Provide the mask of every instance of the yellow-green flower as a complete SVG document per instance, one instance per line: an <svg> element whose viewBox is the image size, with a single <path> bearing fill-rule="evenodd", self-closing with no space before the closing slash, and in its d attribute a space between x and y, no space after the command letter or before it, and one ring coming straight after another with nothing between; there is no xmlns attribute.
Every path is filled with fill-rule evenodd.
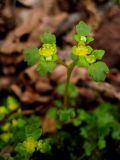
<svg viewBox="0 0 120 160"><path fill-rule="evenodd" d="M42 55L47 61L51 61L53 56L56 55L57 50L56 45L57 44L43 44L43 47L39 49L39 53L41 57Z"/></svg>
<svg viewBox="0 0 120 160"><path fill-rule="evenodd" d="M11 133L4 133L0 135L0 139L4 141L5 142L7 142L11 139L12 135Z"/></svg>
<svg viewBox="0 0 120 160"><path fill-rule="evenodd" d="M17 100L12 97L10 95L7 99L7 105L10 111L12 111L16 110L19 106L17 101L15 101Z"/></svg>
<svg viewBox="0 0 120 160"><path fill-rule="evenodd" d="M0 114L7 114L8 111L7 110L5 106L0 106Z"/></svg>
<svg viewBox="0 0 120 160"><path fill-rule="evenodd" d="M23 142L23 146L24 146L27 152L32 153L35 151L35 147L37 146L37 142L31 137L30 137L28 138L27 139L27 140Z"/></svg>
<svg viewBox="0 0 120 160"><path fill-rule="evenodd" d="M91 53L91 48L89 46L81 45L77 45L79 46L75 46L72 48L72 52L78 56L85 56Z"/></svg>
<svg viewBox="0 0 120 160"><path fill-rule="evenodd" d="M22 110L23 109L19 108L16 113L19 115L21 115L22 114Z"/></svg>
<svg viewBox="0 0 120 160"><path fill-rule="evenodd" d="M0 120L1 120L7 115L8 111L6 107L4 106L0 106Z"/></svg>
<svg viewBox="0 0 120 160"><path fill-rule="evenodd" d="M13 111L17 109L18 105L14 104L12 104L7 107L12 111Z"/></svg>
<svg viewBox="0 0 120 160"><path fill-rule="evenodd" d="M14 119L12 121L12 126L15 127L18 125L18 120Z"/></svg>
<svg viewBox="0 0 120 160"><path fill-rule="evenodd" d="M81 41L86 42L87 38L85 36L81 36L80 39Z"/></svg>
<svg viewBox="0 0 120 160"><path fill-rule="evenodd" d="M5 123L2 127L3 132L4 131L8 131L10 127L10 123Z"/></svg>

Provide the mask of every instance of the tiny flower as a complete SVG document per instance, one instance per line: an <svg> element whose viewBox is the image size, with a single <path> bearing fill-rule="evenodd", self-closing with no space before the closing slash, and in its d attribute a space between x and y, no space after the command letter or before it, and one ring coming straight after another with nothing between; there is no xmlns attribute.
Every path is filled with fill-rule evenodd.
<svg viewBox="0 0 120 160"><path fill-rule="evenodd" d="M85 56L91 53L90 48L89 50L89 46L81 45L77 45L79 46L74 46L72 49L73 53L78 56Z"/></svg>
<svg viewBox="0 0 120 160"><path fill-rule="evenodd" d="M7 99L7 105L10 111L12 111L16 110L19 106L17 101L15 101L17 100L12 97L10 95Z"/></svg>
<svg viewBox="0 0 120 160"><path fill-rule="evenodd" d="M88 39L84 36L81 36L80 39L81 41L86 42L87 40Z"/></svg>
<svg viewBox="0 0 120 160"><path fill-rule="evenodd" d="M23 142L23 146L24 146L27 152L32 153L35 151L35 147L37 146L37 142L31 137L30 137L28 138L27 139L27 140Z"/></svg>
<svg viewBox="0 0 120 160"><path fill-rule="evenodd" d="M6 114L7 112L7 110L5 106L0 106L0 114Z"/></svg>
<svg viewBox="0 0 120 160"><path fill-rule="evenodd" d="M12 122L12 126L15 127L18 125L18 121L15 119L13 119Z"/></svg>
<svg viewBox="0 0 120 160"><path fill-rule="evenodd" d="M2 127L3 132L4 131L8 131L10 127L10 123L5 123Z"/></svg>
<svg viewBox="0 0 120 160"><path fill-rule="evenodd" d="M57 51L56 46L56 44L43 44L43 45L39 50L40 57L41 55L44 59L45 58L46 61L52 61L54 56L55 56Z"/></svg>
<svg viewBox="0 0 120 160"><path fill-rule="evenodd" d="M8 111L5 106L0 106L0 120L1 120L5 117L8 112Z"/></svg>
<svg viewBox="0 0 120 160"><path fill-rule="evenodd" d="M13 111L16 110L18 106L16 104L12 104L7 107L11 110L9 111Z"/></svg>
<svg viewBox="0 0 120 160"><path fill-rule="evenodd" d="M0 139L5 142L7 142L11 139L12 135L11 133L4 133L0 135Z"/></svg>

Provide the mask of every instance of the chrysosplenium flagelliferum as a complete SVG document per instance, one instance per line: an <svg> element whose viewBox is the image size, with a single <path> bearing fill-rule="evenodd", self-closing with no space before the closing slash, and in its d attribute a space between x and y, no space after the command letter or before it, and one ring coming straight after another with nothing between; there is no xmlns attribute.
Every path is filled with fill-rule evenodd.
<svg viewBox="0 0 120 160"><path fill-rule="evenodd" d="M106 75L109 71L109 70L106 64L103 62L101 60L105 53L105 51L100 49L99 50L95 49L93 49L90 45L89 47L89 43L93 41L94 39L93 37L89 36L91 29L87 24L82 21L76 26L76 33L74 36L75 41L77 41L77 44L71 48L71 58L74 64L74 66L76 65L80 67L84 67L88 69L88 74L96 81L104 81L106 77ZM56 42L56 38L55 35L49 32L45 32L41 37L41 40L43 44L41 48L39 49L34 47L32 48L27 48L25 51L25 61L27 61L29 65L37 64L37 70L41 75L45 75L48 72L52 72L54 68L55 68L57 63L65 64L66 65L63 65L69 68L69 65L66 64L58 57L57 52Z"/></svg>

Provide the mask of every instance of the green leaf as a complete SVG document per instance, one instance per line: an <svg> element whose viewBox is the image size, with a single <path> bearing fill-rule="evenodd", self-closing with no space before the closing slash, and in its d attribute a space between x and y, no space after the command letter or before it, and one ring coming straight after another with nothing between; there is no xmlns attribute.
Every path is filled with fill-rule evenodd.
<svg viewBox="0 0 120 160"><path fill-rule="evenodd" d="M37 116L33 115L28 119L27 120L27 125L31 126L31 124L34 124L34 127L39 128L41 125L40 118Z"/></svg>
<svg viewBox="0 0 120 160"><path fill-rule="evenodd" d="M70 56L73 61L76 61L78 58L78 56L73 53L71 53Z"/></svg>
<svg viewBox="0 0 120 160"><path fill-rule="evenodd" d="M41 36L41 41L44 43L49 44L56 43L56 39L55 35L50 32L46 32L42 34L44 35Z"/></svg>
<svg viewBox="0 0 120 160"><path fill-rule="evenodd" d="M55 119L56 118L57 110L56 108L51 108L47 111L46 116L46 117Z"/></svg>
<svg viewBox="0 0 120 160"><path fill-rule="evenodd" d="M81 125L82 122L80 118L79 117L74 119L73 120L72 122L75 127L79 127L77 126Z"/></svg>
<svg viewBox="0 0 120 160"><path fill-rule="evenodd" d="M94 41L94 38L92 37L87 37L87 39L86 43L88 44L93 41Z"/></svg>
<svg viewBox="0 0 120 160"><path fill-rule="evenodd" d="M15 151L24 156L27 155L25 148L22 143L18 143L15 148Z"/></svg>
<svg viewBox="0 0 120 160"><path fill-rule="evenodd" d="M108 67L105 63L100 61L101 62L97 62L88 67L88 72L91 77L96 81L104 81L106 77L106 76L109 72L109 68Z"/></svg>
<svg viewBox="0 0 120 160"><path fill-rule="evenodd" d="M18 128L19 127L14 127L12 133L13 131L13 137L15 138L11 139L14 143L22 141L25 139L25 128L24 127Z"/></svg>
<svg viewBox="0 0 120 160"><path fill-rule="evenodd" d="M104 138L105 137L100 137L98 141L98 147L100 150L105 148L106 146L106 142Z"/></svg>
<svg viewBox="0 0 120 160"><path fill-rule="evenodd" d="M88 61L87 61L85 56L80 56L78 62L77 60L77 65L80 67L89 67L89 65Z"/></svg>
<svg viewBox="0 0 120 160"><path fill-rule="evenodd" d="M86 156L90 156L91 155L93 150L94 150L94 148L93 144L92 144L88 142L86 140L83 146L83 147L85 151Z"/></svg>
<svg viewBox="0 0 120 160"><path fill-rule="evenodd" d="M37 128L33 125L35 124L31 124L31 126L27 125L29 126L26 126L25 131L26 139L28 137L32 137L36 140L40 137L42 133L42 129L41 128Z"/></svg>
<svg viewBox="0 0 120 160"><path fill-rule="evenodd" d="M31 137L35 139L36 140L40 137L42 133L42 129L39 127L41 127L40 118L36 116L31 116L31 117L26 119L27 122L25 126L25 137L27 138Z"/></svg>
<svg viewBox="0 0 120 160"><path fill-rule="evenodd" d="M101 60L103 57L105 53L105 51L103 50L95 50L91 53L96 57L97 60Z"/></svg>
<svg viewBox="0 0 120 160"><path fill-rule="evenodd" d="M88 139L89 137L89 131L87 127L81 127L80 130L80 134L83 138Z"/></svg>
<svg viewBox="0 0 120 160"><path fill-rule="evenodd" d="M59 100L55 100L54 103L57 108L61 108L62 104L63 103Z"/></svg>
<svg viewBox="0 0 120 160"><path fill-rule="evenodd" d="M69 85L68 92L69 97L74 98L78 95L78 91L76 86L75 85L70 83ZM57 92L60 94L64 94L65 86L65 84L63 83L61 84L57 87Z"/></svg>
<svg viewBox="0 0 120 160"><path fill-rule="evenodd" d="M75 39L78 43L79 41L79 44L84 45L86 43L87 39L85 36L81 36L80 34L75 34L74 37L74 41Z"/></svg>
<svg viewBox="0 0 120 160"><path fill-rule="evenodd" d="M120 140L120 124L119 123L115 123L113 124L112 137L113 139Z"/></svg>
<svg viewBox="0 0 120 160"><path fill-rule="evenodd" d="M76 30L78 34L82 36L83 34L83 36L88 35L91 31L91 27L87 25L87 24L82 21L76 26Z"/></svg>
<svg viewBox="0 0 120 160"><path fill-rule="evenodd" d="M29 48L26 48L24 51L25 56L25 60L28 64L29 65L33 65L39 62L40 59L39 50L40 49L33 47Z"/></svg>
<svg viewBox="0 0 120 160"><path fill-rule="evenodd" d="M54 62L58 60L58 55L54 54L52 57L52 61L54 61Z"/></svg>
<svg viewBox="0 0 120 160"><path fill-rule="evenodd" d="M66 109L68 110L63 110L59 111L59 117L60 121L69 121L70 119L75 117L75 113L74 109L68 109L70 110Z"/></svg>
<svg viewBox="0 0 120 160"><path fill-rule="evenodd" d="M86 59L89 64L90 62L90 64L95 62L96 61L96 57L93 55L90 55L86 56Z"/></svg>
<svg viewBox="0 0 120 160"><path fill-rule="evenodd" d="M41 61L41 63L37 66L37 70L41 76L44 76L47 72L51 72L55 69L56 65L56 63L55 62L51 62L50 60L50 62L46 61Z"/></svg>
<svg viewBox="0 0 120 160"><path fill-rule="evenodd" d="M83 109L79 109L78 112L79 118L83 121L87 120L88 118L88 113L84 110Z"/></svg>
<svg viewBox="0 0 120 160"><path fill-rule="evenodd" d="M80 38L81 36L77 34L75 34L73 38L74 38L75 41L79 42L80 40Z"/></svg>
<svg viewBox="0 0 120 160"><path fill-rule="evenodd" d="M38 150L42 153L46 153L50 151L51 150L51 146L50 145L47 141L46 139L46 141L42 140L39 140L37 146L37 150Z"/></svg>

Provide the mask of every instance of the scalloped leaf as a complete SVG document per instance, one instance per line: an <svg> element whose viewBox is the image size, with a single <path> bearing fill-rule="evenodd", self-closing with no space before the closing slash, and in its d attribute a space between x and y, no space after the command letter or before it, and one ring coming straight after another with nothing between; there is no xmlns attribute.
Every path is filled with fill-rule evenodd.
<svg viewBox="0 0 120 160"><path fill-rule="evenodd" d="M55 62L51 62L50 60L50 62L46 61L43 61L37 66L37 70L41 76L44 76L46 73L51 72L55 69L56 65L56 63Z"/></svg>
<svg viewBox="0 0 120 160"><path fill-rule="evenodd" d="M98 62L97 62L88 67L88 74L96 81L104 81L106 77L106 76L109 72L109 68L108 67L104 62L100 61Z"/></svg>
<svg viewBox="0 0 120 160"><path fill-rule="evenodd" d="M77 60L77 65L80 67L86 67L86 69L89 65L88 61L87 61L85 56L80 56L78 62Z"/></svg>
<svg viewBox="0 0 120 160"><path fill-rule="evenodd" d="M27 48L24 50L25 60L28 64L29 65L33 65L37 63L39 61L40 57L39 53L39 49L35 47L30 47L32 48Z"/></svg>
<svg viewBox="0 0 120 160"><path fill-rule="evenodd" d="M44 43L49 44L56 43L56 39L55 35L50 32L44 32L41 36L41 41Z"/></svg>
<svg viewBox="0 0 120 160"><path fill-rule="evenodd" d="M80 35L82 36L83 34L83 36L88 35L91 31L91 27L84 22L82 21L77 25L76 26L76 32Z"/></svg>
<svg viewBox="0 0 120 160"><path fill-rule="evenodd" d="M86 43L88 44L93 41L94 41L94 38L92 37L87 37L87 39Z"/></svg>
<svg viewBox="0 0 120 160"><path fill-rule="evenodd" d="M105 53L105 51L100 49L98 51L97 49L92 52L92 53L96 58L97 60L101 60L103 57Z"/></svg>

